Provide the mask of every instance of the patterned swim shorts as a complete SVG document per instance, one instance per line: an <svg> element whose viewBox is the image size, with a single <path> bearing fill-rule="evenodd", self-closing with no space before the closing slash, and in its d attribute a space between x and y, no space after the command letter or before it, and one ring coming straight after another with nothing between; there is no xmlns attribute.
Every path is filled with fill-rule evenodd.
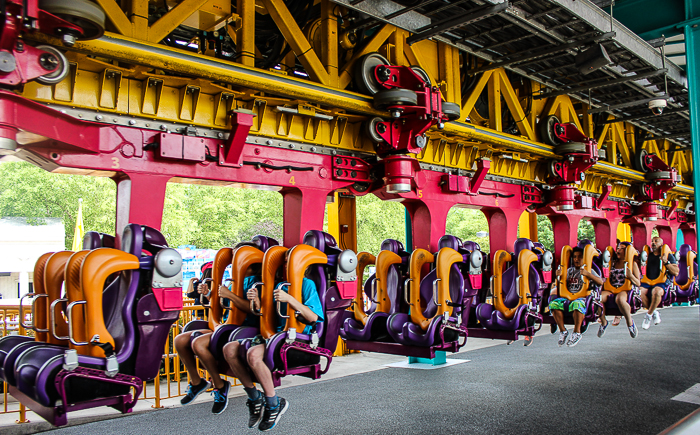
<svg viewBox="0 0 700 435"><path fill-rule="evenodd" d="M585 315L586 313L586 298L579 298L569 303L569 311L572 312L576 310L580 312ZM555 310L559 310L564 311L565 303L569 301L564 298L558 298L550 302L549 307L550 311Z"/></svg>

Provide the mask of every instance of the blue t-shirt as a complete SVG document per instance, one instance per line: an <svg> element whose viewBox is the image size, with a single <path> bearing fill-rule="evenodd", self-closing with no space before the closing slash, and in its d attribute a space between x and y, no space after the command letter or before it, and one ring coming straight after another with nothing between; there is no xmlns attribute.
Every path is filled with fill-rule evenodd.
<svg viewBox="0 0 700 435"><path fill-rule="evenodd" d="M317 323L322 322L324 319L322 306L314 281L304 277L302 285L302 303L318 316ZM278 321L277 332L281 332L284 328L287 320L278 316ZM310 334L312 330L312 325L307 325L301 333ZM281 312L286 315L287 307L287 303L281 303ZM284 290L288 292L289 286L285 286ZM279 288L282 283L281 283L276 287Z"/></svg>
<svg viewBox="0 0 700 435"><path fill-rule="evenodd" d="M255 283L261 281L260 276L249 276L244 278L243 285L244 298L246 298L246 294L250 287ZM247 326L252 327L259 328L259 316L254 315L249 313L241 326ZM225 323L229 315L230 310L224 310L223 321ZM230 306L230 300L224 297L223 306L228 307ZM230 291L232 286L230 282L229 283L228 287Z"/></svg>

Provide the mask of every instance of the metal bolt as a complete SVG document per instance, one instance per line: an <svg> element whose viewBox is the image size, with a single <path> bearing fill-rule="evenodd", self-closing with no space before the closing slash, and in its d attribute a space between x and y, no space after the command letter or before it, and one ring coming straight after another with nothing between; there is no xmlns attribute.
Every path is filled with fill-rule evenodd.
<svg viewBox="0 0 700 435"><path fill-rule="evenodd" d="M136 124L136 121L134 120L129 120L129 125L133 125L132 126Z"/></svg>
<svg viewBox="0 0 700 435"><path fill-rule="evenodd" d="M96 115L95 118L97 121L101 121L103 119L102 115Z"/></svg>
<svg viewBox="0 0 700 435"><path fill-rule="evenodd" d="M331 152L331 156L332 154L333 156L337 155L337 151L336 150L332 150Z"/></svg>
<svg viewBox="0 0 700 435"><path fill-rule="evenodd" d="M294 149L295 147L295 145L291 143L288 145L290 149Z"/></svg>
<svg viewBox="0 0 700 435"><path fill-rule="evenodd" d="M219 132L217 135L217 137L221 139L224 136L223 133Z"/></svg>
<svg viewBox="0 0 700 435"><path fill-rule="evenodd" d="M146 310L146 311L143 312L144 316L150 316L150 312Z"/></svg>
<svg viewBox="0 0 700 435"><path fill-rule="evenodd" d="M311 152L316 152L316 147L313 146L310 148Z"/></svg>
<svg viewBox="0 0 700 435"><path fill-rule="evenodd" d="M67 33L63 35L62 40L65 45L68 46L72 47L75 44L76 40L75 36L69 33Z"/></svg>
<svg viewBox="0 0 700 435"><path fill-rule="evenodd" d="M268 140L267 139L266 144L270 146L273 145L273 141L272 140Z"/></svg>
<svg viewBox="0 0 700 435"><path fill-rule="evenodd" d="M392 117L397 118L399 118L401 116L401 112L398 110L393 110L395 111L391 111L391 113Z"/></svg>
<svg viewBox="0 0 700 435"><path fill-rule="evenodd" d="M442 130L443 128L444 130L445 124L443 122L439 122L438 125L438 129Z"/></svg>
<svg viewBox="0 0 700 435"><path fill-rule="evenodd" d="M162 124L161 124L159 128L164 131L167 129L166 125Z"/></svg>

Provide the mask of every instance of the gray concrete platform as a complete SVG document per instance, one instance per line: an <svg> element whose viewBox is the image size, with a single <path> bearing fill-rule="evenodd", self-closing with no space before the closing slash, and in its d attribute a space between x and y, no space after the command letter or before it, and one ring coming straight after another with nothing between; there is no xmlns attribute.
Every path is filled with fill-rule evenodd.
<svg viewBox="0 0 700 435"><path fill-rule="evenodd" d="M290 402L290 408L273 432L284 434L384 434L453 433L476 434L656 434L697 409L699 405L671 399L700 382L700 351L698 307L675 307L661 311L662 323L647 331L641 330L637 339L631 339L625 326L609 327L605 337L598 339L592 327L576 348L556 347L556 337L543 329L529 348L520 344L480 347L450 357L471 361L435 370L389 368L283 387L278 392ZM254 433L246 427L245 396L231 397L228 409L218 417L210 414L211 402L148 412L54 430L54 434L92 434L99 433L144 434ZM642 315L635 315L635 320L641 328Z"/></svg>

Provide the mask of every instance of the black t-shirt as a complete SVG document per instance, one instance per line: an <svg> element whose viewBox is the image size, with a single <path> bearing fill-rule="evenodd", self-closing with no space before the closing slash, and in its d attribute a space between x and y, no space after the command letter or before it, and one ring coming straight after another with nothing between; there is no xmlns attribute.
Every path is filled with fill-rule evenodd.
<svg viewBox="0 0 700 435"><path fill-rule="evenodd" d="M648 257L647 264L646 275L648 279L653 280L657 279L660 274L662 266L662 257L650 253ZM675 255L667 255L667 261L671 264L676 264L677 262ZM667 271L667 277L670 276Z"/></svg>

